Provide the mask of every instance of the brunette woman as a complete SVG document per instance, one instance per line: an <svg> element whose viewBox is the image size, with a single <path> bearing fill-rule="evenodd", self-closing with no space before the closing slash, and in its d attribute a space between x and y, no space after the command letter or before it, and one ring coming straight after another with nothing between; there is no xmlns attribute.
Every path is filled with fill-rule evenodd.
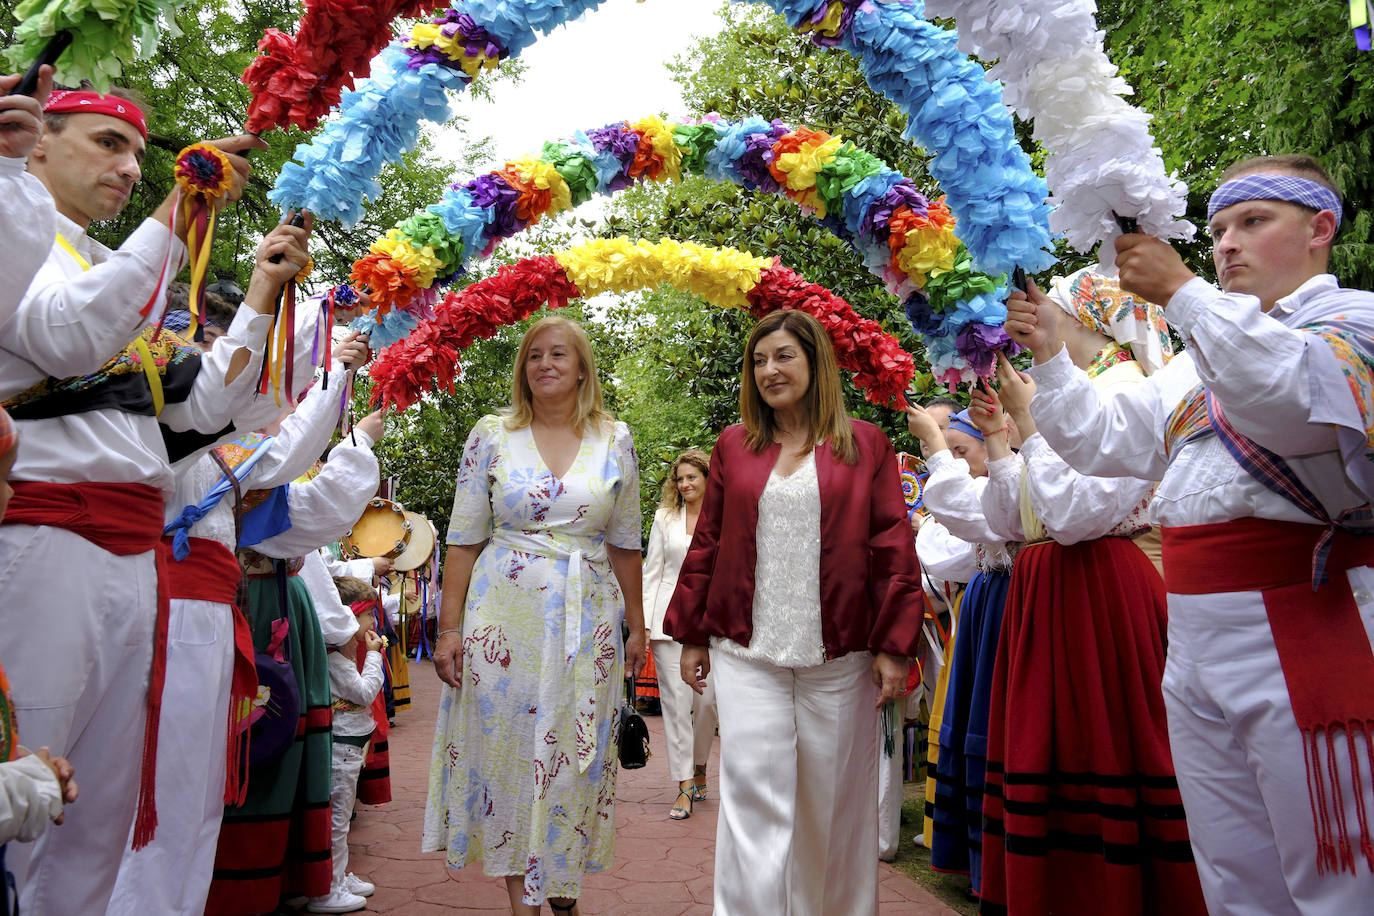
<svg viewBox="0 0 1374 916"><path fill-rule="evenodd" d="M716 914L874 914L877 908L877 708L901 695L920 636L923 608L920 577L893 447L879 428L846 415L832 344L819 321L790 309L761 319L745 346L740 402L742 423L725 429L713 451L705 501L664 629L682 643L682 677L700 693L714 671L722 743L720 812L716 844L714 905Z"/></svg>

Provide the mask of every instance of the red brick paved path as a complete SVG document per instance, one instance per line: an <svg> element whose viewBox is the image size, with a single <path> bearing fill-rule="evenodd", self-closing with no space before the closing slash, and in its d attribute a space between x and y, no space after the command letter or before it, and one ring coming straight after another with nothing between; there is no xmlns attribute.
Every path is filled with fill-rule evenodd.
<svg viewBox="0 0 1374 916"><path fill-rule="evenodd" d="M428 661L411 665L412 708L399 713L389 739L393 802L378 808L360 806L351 833L351 871L377 884L367 912L428 916L440 914L509 912L503 880L482 875L478 865L459 870L446 870L442 853L419 853L428 769L440 683ZM673 916L711 913L713 855L717 798L697 804L693 817L682 823L668 819L672 782L667 777L660 718L646 717L655 754L647 767L618 774L616 857L611 870L586 877L580 911L587 916L602 914ZM913 881L885 865L880 865L880 916L932 916L954 913ZM718 762L714 754L709 767L710 786L716 787Z"/></svg>

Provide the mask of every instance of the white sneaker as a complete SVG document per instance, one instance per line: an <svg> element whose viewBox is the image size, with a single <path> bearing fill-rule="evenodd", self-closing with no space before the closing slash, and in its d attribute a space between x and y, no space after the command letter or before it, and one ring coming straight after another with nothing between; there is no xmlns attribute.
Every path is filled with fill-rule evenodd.
<svg viewBox="0 0 1374 916"><path fill-rule="evenodd" d="M370 897L375 893L375 885L358 877L350 871L345 878L342 886L345 891L365 898Z"/></svg>
<svg viewBox="0 0 1374 916"><path fill-rule="evenodd" d="M314 913L349 913L365 909L367 900L363 897L343 889L332 890L328 896L311 898L306 906L306 911Z"/></svg>

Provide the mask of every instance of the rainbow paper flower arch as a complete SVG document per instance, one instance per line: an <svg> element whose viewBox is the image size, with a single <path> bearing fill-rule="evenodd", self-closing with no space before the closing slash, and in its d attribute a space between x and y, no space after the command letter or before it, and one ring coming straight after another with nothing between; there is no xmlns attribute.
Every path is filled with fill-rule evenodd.
<svg viewBox="0 0 1374 916"><path fill-rule="evenodd" d="M373 404L388 404L402 410L421 398L427 388L452 391L459 370L458 353L478 339L492 336L499 328L524 319L542 307L558 308L577 298L611 292L626 292L668 284L693 293L720 307L746 308L756 317L789 307L816 316L830 335L840 367L853 373L853 381L874 404L905 406L903 394L915 373L914 364L899 342L873 321L860 317L847 302L820 285L809 282L772 259L757 257L738 250L665 240L655 243L616 238L594 240L553 255L528 258L502 268L494 275L450 294L435 307L435 317L406 339L387 349L370 368Z"/></svg>
<svg viewBox="0 0 1374 916"><path fill-rule="evenodd" d="M1017 349L1002 329L1007 281L974 271L971 258L955 234L955 221L942 200L929 202L911 181L870 153L824 132L756 117L733 123L717 119L670 125L653 116L632 124L621 122L544 144L539 156L526 156L448 191L440 202L402 222L373 244L368 255L354 263L351 281L370 290L376 314L357 319L352 327L369 335L376 350L402 339L432 314L433 286L462 271L474 259L488 256L496 244L548 216L578 205L595 194L612 195L638 181L664 181L695 173L755 190L786 195L855 247L871 271L898 297L933 357L934 372L951 385L992 373L996 352Z"/></svg>
<svg viewBox="0 0 1374 916"><path fill-rule="evenodd" d="M923 20L920 0L767 0L794 26L823 44L841 47L860 59L869 84L896 102L909 116L907 135L937 154L929 165L962 229L962 236L976 268L1000 275L1017 266L1036 272L1052 264L1046 184L1031 171L1029 158L1019 146L998 86L985 80L983 69L957 49L957 35ZM477 70L518 55L540 35L599 6L600 0L542 0L518 4L507 0L458 0L423 27L385 49L375 76L342 96L340 113L312 143L296 148L297 163L286 164L270 197L277 204L352 224L361 215L364 199L381 193L375 177L385 163L396 161L416 143L421 120L442 121L449 113L448 89L463 90Z"/></svg>

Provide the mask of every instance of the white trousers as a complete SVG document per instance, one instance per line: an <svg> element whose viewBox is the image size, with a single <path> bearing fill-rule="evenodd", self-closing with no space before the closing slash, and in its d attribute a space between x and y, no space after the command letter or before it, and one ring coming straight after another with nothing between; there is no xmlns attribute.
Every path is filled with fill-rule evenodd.
<svg viewBox="0 0 1374 916"><path fill-rule="evenodd" d="M873 916L877 910L877 764L875 742L877 689L871 679L872 655L854 652L819 666L793 669L742 659L716 649L711 654L711 676L716 677L721 736L721 786L714 875L714 913L718 916Z"/></svg>
<svg viewBox="0 0 1374 916"><path fill-rule="evenodd" d="M1261 595L1257 591L1200 595L1169 594L1168 656L1163 683L1172 753L1205 899L1212 916L1340 916L1374 912L1374 875L1356 847L1357 873L1318 874L1316 845L1303 748ZM1374 569L1365 567L1348 572L1367 632L1374 639ZM1345 741L1338 741L1339 780L1345 791L1346 831L1359 843ZM1366 810L1374 812L1370 761L1359 741Z"/></svg>
<svg viewBox="0 0 1374 916"><path fill-rule="evenodd" d="M893 740L894 744L893 753L890 757L885 754L885 737L881 714L877 718L877 778L878 806L877 815L878 857L884 861L893 861L900 846L900 831L901 811L904 798L903 767L904 742L903 719L904 701L898 701L894 707Z"/></svg>
<svg viewBox="0 0 1374 916"><path fill-rule="evenodd" d="M331 849L333 872L331 892L339 892L343 887L343 883L348 873L348 834L356 800L358 783L365 758L364 748L340 742L336 739L332 746L331 783Z"/></svg>
<svg viewBox="0 0 1374 916"><path fill-rule="evenodd" d="M19 881L24 916L99 914L106 908L133 820L139 788L147 696L156 614L156 573L153 552L123 557L104 551L78 535L57 528L11 525L0 528L0 661L10 682L20 740L31 749L46 746L72 763L80 790L79 800L66 808L64 824L47 830L34 844L9 844L5 862Z"/></svg>
<svg viewBox="0 0 1374 916"><path fill-rule="evenodd" d="M707 764L714 739L717 722L715 703L714 679L708 678L704 693L699 695L682 679L680 672L681 643L670 640L653 640L651 644L658 680L668 766L671 778L679 783L694 777L694 767Z"/></svg>
<svg viewBox="0 0 1374 916"><path fill-rule="evenodd" d="M211 881L222 815L226 772L227 719L234 659L233 609L228 605L200 600L173 600L170 605L167 671L160 719L157 782L158 825L153 842L136 852L126 844L107 915L136 916L155 912L164 916L199 916L203 913Z"/></svg>

